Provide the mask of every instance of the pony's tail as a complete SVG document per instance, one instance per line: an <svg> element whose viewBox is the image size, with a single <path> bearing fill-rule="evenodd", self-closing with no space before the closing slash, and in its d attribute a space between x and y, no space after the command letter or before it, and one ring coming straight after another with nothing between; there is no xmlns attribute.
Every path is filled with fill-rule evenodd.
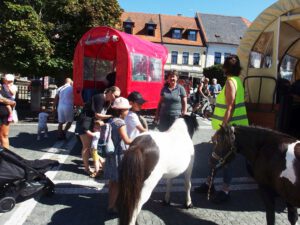
<svg viewBox="0 0 300 225"><path fill-rule="evenodd" d="M143 185L145 173L144 175L144 160L143 155L140 148L132 146L125 152L122 162L119 179L119 194L118 198L119 216L119 225L128 225L133 215L134 210L136 207L140 198L141 192Z"/></svg>

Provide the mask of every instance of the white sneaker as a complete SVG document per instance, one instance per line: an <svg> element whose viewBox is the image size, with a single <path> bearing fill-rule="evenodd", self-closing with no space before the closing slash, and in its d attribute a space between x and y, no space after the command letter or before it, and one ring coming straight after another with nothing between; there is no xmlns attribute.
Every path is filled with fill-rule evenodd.
<svg viewBox="0 0 300 225"><path fill-rule="evenodd" d="M41 140L40 139L40 136L37 136L37 141Z"/></svg>

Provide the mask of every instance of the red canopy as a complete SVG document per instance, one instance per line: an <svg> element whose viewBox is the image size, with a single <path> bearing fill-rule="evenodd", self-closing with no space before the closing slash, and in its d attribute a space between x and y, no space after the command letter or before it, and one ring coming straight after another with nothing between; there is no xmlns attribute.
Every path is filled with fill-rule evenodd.
<svg viewBox="0 0 300 225"><path fill-rule="evenodd" d="M141 39L137 37L114 29L109 27L98 27L93 28L83 35L76 47L74 56L73 65L74 93L74 101L75 105L83 105L82 92L86 90L95 90L104 89L107 85L106 75L111 72L116 71L116 80L115 85L121 89L121 95L127 97L130 92L135 91L139 91L147 101L142 108L147 109L151 109L156 108L160 97L160 91L164 82L164 66L167 59L168 51L163 45L157 44Z"/></svg>

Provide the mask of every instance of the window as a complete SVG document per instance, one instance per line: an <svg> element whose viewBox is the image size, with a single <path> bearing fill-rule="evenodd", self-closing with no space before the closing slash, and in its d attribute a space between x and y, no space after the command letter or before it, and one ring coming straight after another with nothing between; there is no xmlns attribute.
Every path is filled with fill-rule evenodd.
<svg viewBox="0 0 300 225"><path fill-rule="evenodd" d="M150 36L155 36L155 29L154 25L148 25L147 28L147 35Z"/></svg>
<svg viewBox="0 0 300 225"><path fill-rule="evenodd" d="M94 81L100 81L104 79L108 73L112 72L113 65L113 61L98 59L88 57L84 57L84 67L83 71L84 71L83 75L83 79L85 80Z"/></svg>
<svg viewBox="0 0 300 225"><path fill-rule="evenodd" d="M171 54L171 64L177 64L178 54L178 52L176 51L172 51Z"/></svg>
<svg viewBox="0 0 300 225"><path fill-rule="evenodd" d="M256 42L251 51L250 56L249 68L270 68L272 65L273 45L274 39L274 33L272 32L263 32Z"/></svg>
<svg viewBox="0 0 300 225"><path fill-rule="evenodd" d="M182 37L182 33L180 29L173 29L172 36L172 38L177 39L181 39Z"/></svg>
<svg viewBox="0 0 300 225"><path fill-rule="evenodd" d="M193 56L193 65L199 65L200 59L200 54L198 53L194 53Z"/></svg>
<svg viewBox="0 0 300 225"><path fill-rule="evenodd" d="M221 55L223 55L219 52L215 52L215 57L214 62L215 66L217 64L221 64Z"/></svg>
<svg viewBox="0 0 300 225"><path fill-rule="evenodd" d="M197 34L195 30L190 30L188 34L188 40L196 41L197 37L196 34Z"/></svg>
<svg viewBox="0 0 300 225"><path fill-rule="evenodd" d="M162 78L162 60L158 58L150 57L140 54L131 53L132 69L132 81L141 82L161 82Z"/></svg>
<svg viewBox="0 0 300 225"><path fill-rule="evenodd" d="M294 74L295 68L298 62L298 59L289 55L285 55L281 63L280 68L280 74L281 78L289 80L291 82L295 81L294 80Z"/></svg>
<svg viewBox="0 0 300 225"><path fill-rule="evenodd" d="M124 29L125 33L132 34L132 24L128 23L127 22L124 26Z"/></svg>
<svg viewBox="0 0 300 225"><path fill-rule="evenodd" d="M182 61L183 66L184 65L188 65L189 63L189 53L187 52L183 52L183 53L182 57L183 55Z"/></svg>

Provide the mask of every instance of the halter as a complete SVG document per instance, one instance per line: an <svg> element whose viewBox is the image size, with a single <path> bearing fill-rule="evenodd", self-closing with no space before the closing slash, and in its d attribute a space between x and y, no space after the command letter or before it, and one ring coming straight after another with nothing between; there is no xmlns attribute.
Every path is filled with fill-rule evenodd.
<svg viewBox="0 0 300 225"><path fill-rule="evenodd" d="M218 154L213 151L212 153L212 157L218 161L218 162L214 169L217 169L221 167L225 164L227 159L233 154L236 154L237 150L235 146L233 146L229 149L231 150L223 157L219 156Z"/></svg>
<svg viewBox="0 0 300 225"><path fill-rule="evenodd" d="M215 171L216 170L224 165L225 165L226 161L231 155L236 154L237 150L234 144L235 143L231 143L231 147L229 152L223 157L219 156L214 150L212 153L212 157L217 160L218 163L217 164L213 169L212 167L211 176L208 186L210 186L209 187L207 195L207 200L210 200L210 197L211 189L214 177ZM213 140L209 141L215 144L217 142L213 142Z"/></svg>

